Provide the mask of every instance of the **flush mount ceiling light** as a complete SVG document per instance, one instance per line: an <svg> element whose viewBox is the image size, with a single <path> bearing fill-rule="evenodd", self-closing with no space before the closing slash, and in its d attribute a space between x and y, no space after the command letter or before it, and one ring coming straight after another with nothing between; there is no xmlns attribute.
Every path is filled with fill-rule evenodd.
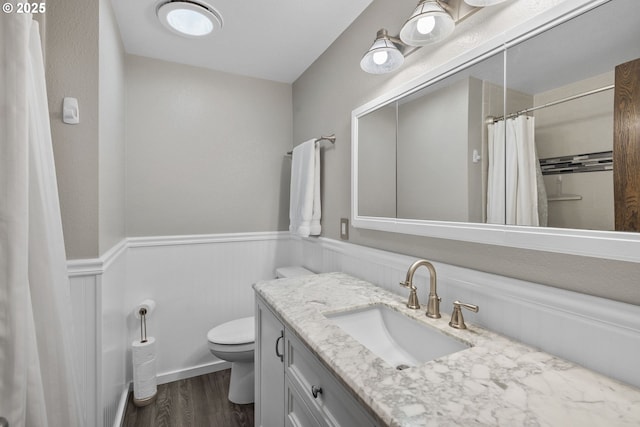
<svg viewBox="0 0 640 427"><path fill-rule="evenodd" d="M421 0L410 17L400 31L400 39L406 44L412 46L422 46L438 42L449 36L455 28L455 22L453 18L437 0Z"/></svg>
<svg viewBox="0 0 640 427"><path fill-rule="evenodd" d="M386 29L380 29L373 44L363 57L360 63L361 68L365 71L372 74L383 74L393 71L401 66L404 61L404 57L392 40ZM395 42L401 42L397 38Z"/></svg>
<svg viewBox="0 0 640 427"><path fill-rule="evenodd" d="M173 32L186 37L200 37L205 36L222 27L223 23L221 15L216 10L209 6L198 2L182 0L173 0L160 4L157 9L157 16L161 23L167 28Z"/></svg>

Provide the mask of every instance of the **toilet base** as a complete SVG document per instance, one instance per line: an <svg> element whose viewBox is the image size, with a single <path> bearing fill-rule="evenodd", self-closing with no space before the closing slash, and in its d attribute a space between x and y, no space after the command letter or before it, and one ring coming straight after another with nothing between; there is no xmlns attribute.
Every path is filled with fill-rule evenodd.
<svg viewBox="0 0 640 427"><path fill-rule="evenodd" d="M232 402L238 404L248 404L254 402L254 361L249 362L232 362L228 399Z"/></svg>

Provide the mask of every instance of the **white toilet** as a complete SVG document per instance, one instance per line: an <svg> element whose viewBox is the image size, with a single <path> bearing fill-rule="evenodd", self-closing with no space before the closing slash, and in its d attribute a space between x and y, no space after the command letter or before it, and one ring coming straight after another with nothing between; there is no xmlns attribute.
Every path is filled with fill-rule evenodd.
<svg viewBox="0 0 640 427"><path fill-rule="evenodd" d="M254 402L254 358L255 336L255 318L251 316L227 322L213 328L207 333L208 347L212 354L222 360L232 362L228 399L232 402L238 404L246 404ZM276 270L276 278L284 278L314 274L313 272L301 267L281 267Z"/></svg>

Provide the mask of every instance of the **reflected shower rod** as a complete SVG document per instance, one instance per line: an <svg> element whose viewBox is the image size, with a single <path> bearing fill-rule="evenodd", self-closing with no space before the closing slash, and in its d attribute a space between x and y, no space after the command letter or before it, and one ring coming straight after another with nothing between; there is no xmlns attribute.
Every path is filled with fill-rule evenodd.
<svg viewBox="0 0 640 427"><path fill-rule="evenodd" d="M578 94L565 98L547 103L542 105L533 107L503 116L499 117L495 117L489 116L486 120L486 124L492 124L497 122L503 120L519 116L540 109L552 106L577 99L609 90L616 88L614 84L606 86Z"/></svg>

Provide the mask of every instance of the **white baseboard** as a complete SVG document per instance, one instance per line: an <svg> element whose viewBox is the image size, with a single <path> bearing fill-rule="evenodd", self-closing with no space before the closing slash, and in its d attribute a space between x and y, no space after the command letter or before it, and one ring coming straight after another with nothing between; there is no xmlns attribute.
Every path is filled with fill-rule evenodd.
<svg viewBox="0 0 640 427"><path fill-rule="evenodd" d="M122 391L118 406L115 417L113 427L122 427L124 424L124 418L126 413L126 409L127 405L129 392L132 390L132 383L130 382Z"/></svg>

